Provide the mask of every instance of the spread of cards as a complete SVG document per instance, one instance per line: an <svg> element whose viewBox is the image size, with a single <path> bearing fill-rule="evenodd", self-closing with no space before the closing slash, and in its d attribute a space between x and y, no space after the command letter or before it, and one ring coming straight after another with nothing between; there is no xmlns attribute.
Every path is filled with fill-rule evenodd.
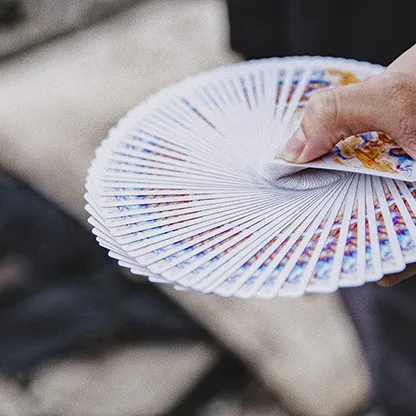
<svg viewBox="0 0 416 416"><path fill-rule="evenodd" d="M307 292L331 292L340 287L361 285L365 282L378 280L385 274L403 270L406 263L416 262L416 163L388 136L381 132L370 132L344 139L328 155L305 165L289 164L277 158L282 146L299 125L305 105L312 94L329 87L358 82L382 72L383 68L371 64L335 58L302 57L298 58L276 58L238 63L189 78L160 92L133 110L114 127L98 149L87 178L86 208L98 243L109 250L109 255L137 275L146 276L153 282L173 284L178 290L189 290L224 296L271 298L278 296L299 296Z"/></svg>

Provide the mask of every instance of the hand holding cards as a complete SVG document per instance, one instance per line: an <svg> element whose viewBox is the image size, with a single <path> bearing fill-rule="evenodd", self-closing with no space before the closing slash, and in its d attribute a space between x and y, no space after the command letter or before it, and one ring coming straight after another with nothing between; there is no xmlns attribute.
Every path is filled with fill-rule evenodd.
<svg viewBox="0 0 416 416"><path fill-rule="evenodd" d="M98 150L87 179L87 209L99 244L110 250L110 255L137 274L148 276L151 281L174 284L178 289L229 296L250 297L299 296L305 292L328 292L343 286L355 286L380 279L384 274L402 271L406 263L416 261L416 189L411 181L416 180L415 162L388 136L378 131L346 138L328 154L304 165L291 164L276 158L290 136L298 127L307 101L313 93L329 87L358 82L381 72L383 68L365 63L329 58L282 58L241 63L191 78L160 93L132 111L114 128Z"/></svg>

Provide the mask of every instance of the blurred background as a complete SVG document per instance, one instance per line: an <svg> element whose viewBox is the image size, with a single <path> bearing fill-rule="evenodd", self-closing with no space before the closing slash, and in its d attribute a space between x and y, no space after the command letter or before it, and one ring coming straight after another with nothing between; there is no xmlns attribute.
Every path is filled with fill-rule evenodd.
<svg viewBox="0 0 416 416"><path fill-rule="evenodd" d="M414 328L414 319L403 320L403 311L394 305L405 304L407 317L415 317L415 303L401 295L412 287L386 292L372 285L331 295L310 295L298 300L246 301L182 293L131 276L107 256L90 233L83 199L85 175L95 150L110 127L131 108L161 88L188 75L247 58L300 53L324 53L304 45L293 27L302 19L301 1L149 0L0 0L0 416L149 416L160 415L203 416L350 416L413 415L415 392ZM363 50L356 53L346 43L344 49L325 49L329 54L365 58ZM383 57L373 59L386 64L388 44L383 44ZM279 14L276 5L286 8ZM270 27L280 29L277 35Z"/></svg>

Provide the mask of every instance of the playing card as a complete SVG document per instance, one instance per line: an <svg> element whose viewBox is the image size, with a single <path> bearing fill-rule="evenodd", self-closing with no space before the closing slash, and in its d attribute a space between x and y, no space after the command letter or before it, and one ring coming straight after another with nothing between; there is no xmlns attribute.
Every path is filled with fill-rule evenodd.
<svg viewBox="0 0 416 416"><path fill-rule="evenodd" d="M330 292L336 290L339 284L347 242L347 237L353 213L353 207L356 206L358 185L359 187L360 176L355 175L352 180L343 201L341 201L340 207L333 220L328 223L329 228L326 233L326 239L318 260L314 268L313 273L308 282L307 290L311 292Z"/></svg>
<svg viewBox="0 0 416 416"><path fill-rule="evenodd" d="M401 253L399 241L395 230L387 200L384 194L382 184L380 178L376 177L372 177L373 195L374 210L376 220L378 237L382 262L383 272L386 273L394 273L403 270L405 266L405 262L402 253Z"/></svg>
<svg viewBox="0 0 416 416"><path fill-rule="evenodd" d="M396 179L411 181L416 180L416 168L415 161L402 150L388 135L381 132L370 132L362 134L348 137L338 143L331 152L302 166L304 168L309 167L325 169L330 169L367 174ZM300 167L298 165L278 160L285 166L289 166Z"/></svg>
<svg viewBox="0 0 416 416"><path fill-rule="evenodd" d="M416 228L414 223L405 204L406 200L401 190L393 180L387 179L388 180L382 179L383 190L387 201L393 224L399 243L402 254L406 263L411 263L416 261Z"/></svg>
<svg viewBox="0 0 416 416"><path fill-rule="evenodd" d="M383 273L378 235L378 225L376 221L372 185L372 180L371 176L367 175L364 177L365 181L366 214L365 222L366 240L366 281L374 281L378 280L382 277Z"/></svg>

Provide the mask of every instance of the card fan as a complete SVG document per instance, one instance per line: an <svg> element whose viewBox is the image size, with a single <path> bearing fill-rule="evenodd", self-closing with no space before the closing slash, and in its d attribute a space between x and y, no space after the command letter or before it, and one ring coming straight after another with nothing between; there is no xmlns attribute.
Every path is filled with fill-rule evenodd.
<svg viewBox="0 0 416 416"><path fill-rule="evenodd" d="M299 296L306 292L330 292L344 286L355 286L380 279L384 274L401 271L407 263L416 261L416 190L414 162L391 138L379 131L346 138L327 155L306 165L293 165L278 159L278 155L285 142L299 125L305 105L311 94L326 88L360 81L382 72L383 68L375 65L336 58L276 58L239 63L195 76L162 91L134 109L114 127L98 149L86 181L86 206L97 242L109 250L109 255L136 274L146 276L153 282L174 284L177 289L227 296L270 298L277 296Z"/></svg>

